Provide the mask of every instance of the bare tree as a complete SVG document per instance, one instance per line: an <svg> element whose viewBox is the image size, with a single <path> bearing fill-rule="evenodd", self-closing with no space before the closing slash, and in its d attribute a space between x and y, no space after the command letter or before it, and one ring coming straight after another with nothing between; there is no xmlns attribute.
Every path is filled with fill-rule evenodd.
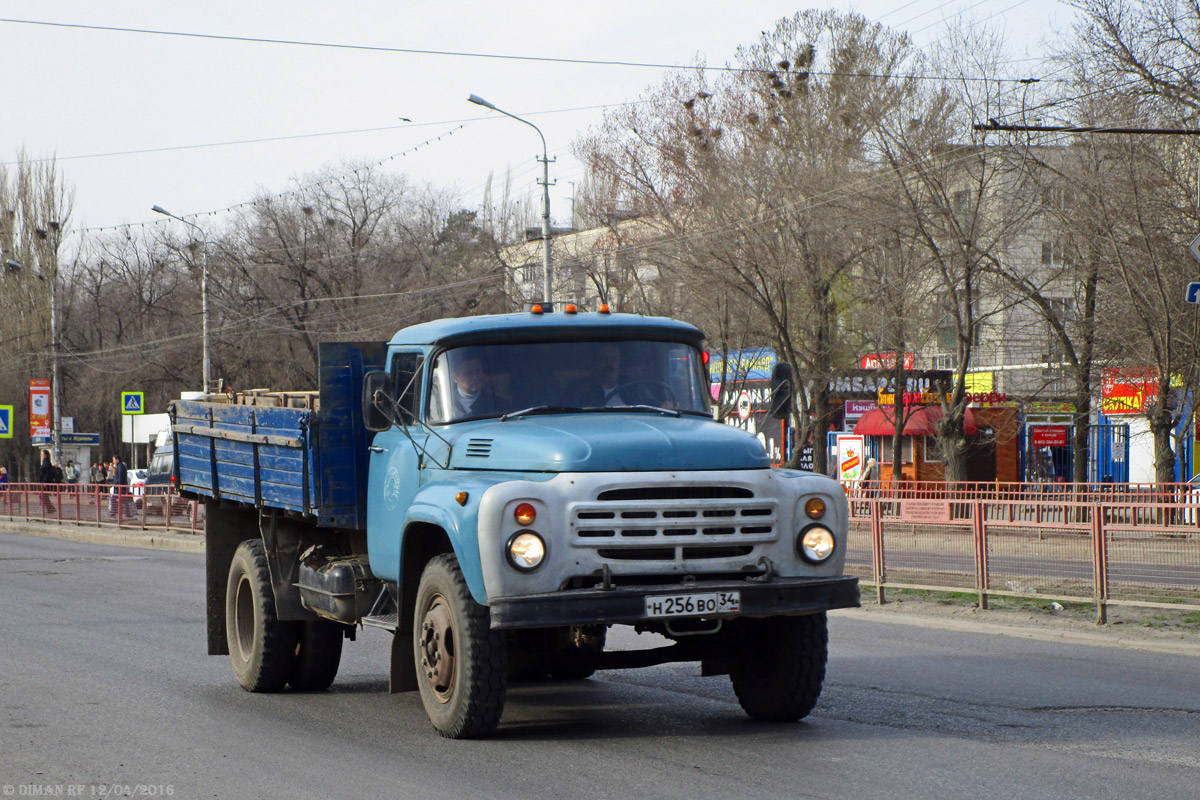
<svg viewBox="0 0 1200 800"><path fill-rule="evenodd" d="M1010 302L998 291L992 272L1029 220L1030 204L1020 189L1024 155L1021 149L989 143L970 126L999 102L993 90L971 79L977 74L996 74L1003 44L985 29L959 27L934 54L931 68L945 76L959 76L942 84L925 85L907 97L906 114L894 117L895 123L882 127L878 145L901 201L897 209L935 275L938 336L953 349L951 384L945 388L936 438L944 462L947 481L965 480L969 441L963 427L968 404L967 375L990 320L1002 314Z"/></svg>
<svg viewBox="0 0 1200 800"><path fill-rule="evenodd" d="M6 465L15 476L32 477L36 462L28 428L17 421L29 419L29 378L49 376L53 334L50 324L51 293L60 281L59 270L60 252L71 213L73 193L60 174L54 160L34 160L22 150L11 165L0 163L0 306L0 346L4 355L0 357L0 396L14 398L13 438L0 440L0 464Z"/></svg>
<svg viewBox="0 0 1200 800"><path fill-rule="evenodd" d="M909 40L855 14L808 11L783 20L755 44L738 50L739 71L710 86L700 72L674 74L640 104L609 114L604 127L581 140L577 147L604 184L619 188L618 196L659 229L666 277L699 292L721 284L756 309L769 330L769 343L801 372L795 423L798 445L813 440L816 470L826 470L824 439L830 423L830 381L853 355L842 336L843 320L856 301L850 275L866 247L862 239L863 205L857 187L870 179L865 142L882 117L894 112L911 82L899 77L914 55Z"/></svg>

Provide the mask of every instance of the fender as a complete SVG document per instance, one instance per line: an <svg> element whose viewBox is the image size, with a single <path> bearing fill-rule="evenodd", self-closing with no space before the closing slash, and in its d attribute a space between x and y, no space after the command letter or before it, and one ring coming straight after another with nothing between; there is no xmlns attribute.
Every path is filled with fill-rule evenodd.
<svg viewBox="0 0 1200 800"><path fill-rule="evenodd" d="M479 503L485 491L492 486L514 480L530 480L529 474L485 474L465 475L451 474L426 484L419 489L405 514L399 552L402 559L408 537L416 525L423 523L434 525L445 532L473 597L480 605L489 605L484 583L478 536ZM460 505L455 496L461 492L468 494L465 503ZM399 576L404 576L403 563L396 572Z"/></svg>

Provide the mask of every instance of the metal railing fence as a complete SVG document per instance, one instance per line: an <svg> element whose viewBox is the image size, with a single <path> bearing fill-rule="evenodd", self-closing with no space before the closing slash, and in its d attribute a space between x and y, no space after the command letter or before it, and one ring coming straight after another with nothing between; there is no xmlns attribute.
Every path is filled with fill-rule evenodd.
<svg viewBox="0 0 1200 800"><path fill-rule="evenodd" d="M1095 603L1098 623L1106 621L1108 605L1127 605L1200 610L1200 491L1186 484L1159 485L1150 490L1111 492L1111 483L1099 490L1071 485L1072 491L1050 495L1027 489L973 494L958 487L943 486L943 490L893 491L890 486L864 485L850 491L850 530L846 570L874 589L883 603L886 587L976 593L983 609L991 595Z"/></svg>
<svg viewBox="0 0 1200 800"><path fill-rule="evenodd" d="M0 486L0 518L63 524L90 524L140 530L169 530L195 533L203 531L203 505L197 502L184 499L174 492L154 493L135 492L130 486L116 487L100 484L55 484L17 483Z"/></svg>

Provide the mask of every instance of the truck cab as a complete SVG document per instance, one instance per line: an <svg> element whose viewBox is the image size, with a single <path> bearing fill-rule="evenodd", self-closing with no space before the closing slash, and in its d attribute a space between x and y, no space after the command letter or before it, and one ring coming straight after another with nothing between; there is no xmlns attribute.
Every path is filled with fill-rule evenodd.
<svg viewBox="0 0 1200 800"><path fill-rule="evenodd" d="M291 662L281 675L305 660L305 626L326 625L321 645L350 636L363 625L392 631L392 691L417 690L437 731L454 738L488 735L499 725L508 681L526 678L580 679L597 670L696 660L705 675L729 675L740 703L752 717L797 720L813 709L823 683L827 649L826 610L858 604L857 579L843 574L848 510L840 485L824 476L772 467L759 440L713 419L702 332L677 320L608 313L529 313L442 320L400 330L360 376L361 406L341 415L328 408L306 425L327 438L335 416L363 457L345 468L360 488L361 514L321 518L318 496L300 516L281 516L255 497L262 540L226 565L225 596L226 642L243 686L255 690L282 688L281 681L243 680L236 659L262 662L254 597L272 601L276 624L298 623ZM606 631L614 624L664 635L671 645L632 653L606 650ZM333 459L314 451L311 470L324 476ZM207 497L221 519L220 491Z"/></svg>

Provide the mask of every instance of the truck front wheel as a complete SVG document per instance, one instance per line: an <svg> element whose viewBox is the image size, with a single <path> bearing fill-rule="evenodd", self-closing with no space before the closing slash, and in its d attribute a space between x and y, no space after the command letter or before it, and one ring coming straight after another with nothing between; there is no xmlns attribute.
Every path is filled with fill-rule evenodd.
<svg viewBox="0 0 1200 800"><path fill-rule="evenodd" d="M418 587L414 619L414 655L419 690L426 712L434 726L442 736L455 739L482 737L491 734L498 726L506 697L507 645L504 633L490 630L489 610L473 600L455 557L449 553L432 558L425 568Z"/></svg>
<svg viewBox="0 0 1200 800"><path fill-rule="evenodd" d="M740 704L750 717L766 721L795 721L807 716L816 704L822 688L827 658L827 622L825 612L805 616L744 620L749 626L742 639L740 650L734 658L730 672L733 688Z"/></svg>
<svg viewBox="0 0 1200 800"><path fill-rule="evenodd" d="M287 682L296 658L298 630L297 622L278 621L265 548L261 538L243 541L236 550L231 563L226 594L226 635L234 673L243 689L253 692L273 692L281 690Z"/></svg>

